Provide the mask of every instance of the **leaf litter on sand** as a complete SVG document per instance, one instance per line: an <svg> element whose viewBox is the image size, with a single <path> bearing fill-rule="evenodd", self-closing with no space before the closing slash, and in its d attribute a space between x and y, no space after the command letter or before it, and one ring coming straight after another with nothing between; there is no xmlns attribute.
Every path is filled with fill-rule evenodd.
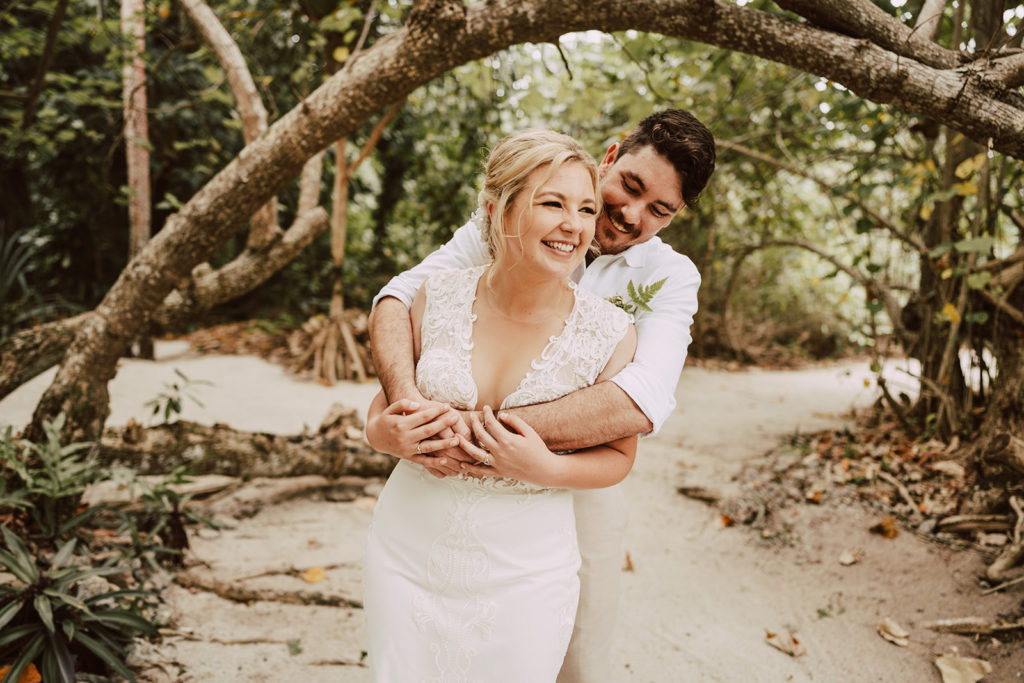
<svg viewBox="0 0 1024 683"><path fill-rule="evenodd" d="M956 648L952 648L952 652L940 655L933 661L941 674L943 683L977 683L987 674L992 672L992 666L985 660L960 656Z"/></svg>
<svg viewBox="0 0 1024 683"><path fill-rule="evenodd" d="M806 654L806 648L793 631L787 628L783 628L776 630L770 630L766 629L766 639L769 645L793 657L797 657Z"/></svg>

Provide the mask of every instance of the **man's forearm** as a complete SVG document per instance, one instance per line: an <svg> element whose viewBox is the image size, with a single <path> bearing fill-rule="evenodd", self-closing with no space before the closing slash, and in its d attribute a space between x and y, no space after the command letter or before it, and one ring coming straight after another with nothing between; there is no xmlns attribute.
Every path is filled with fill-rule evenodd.
<svg viewBox="0 0 1024 683"><path fill-rule="evenodd" d="M386 297L375 306L369 318L369 329L374 363L382 388L390 404L399 399L419 396L415 384L415 374L412 329L408 310L404 303L392 297Z"/></svg>
<svg viewBox="0 0 1024 683"><path fill-rule="evenodd" d="M529 424L540 436L551 450L558 451L576 450L612 442L618 439L651 431L652 423L623 390L611 381L602 381L590 387L582 389L550 402L519 407L512 410Z"/></svg>

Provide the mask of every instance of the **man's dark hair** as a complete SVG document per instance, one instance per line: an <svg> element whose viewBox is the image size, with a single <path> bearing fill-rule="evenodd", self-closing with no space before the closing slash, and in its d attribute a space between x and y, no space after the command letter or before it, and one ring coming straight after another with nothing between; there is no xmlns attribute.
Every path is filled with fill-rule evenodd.
<svg viewBox="0 0 1024 683"><path fill-rule="evenodd" d="M683 200L687 206L694 206L715 169L716 152L714 139L710 131L688 111L677 109L669 109L652 114L641 121L638 125L620 144L616 159L649 145L669 160L680 175Z"/></svg>

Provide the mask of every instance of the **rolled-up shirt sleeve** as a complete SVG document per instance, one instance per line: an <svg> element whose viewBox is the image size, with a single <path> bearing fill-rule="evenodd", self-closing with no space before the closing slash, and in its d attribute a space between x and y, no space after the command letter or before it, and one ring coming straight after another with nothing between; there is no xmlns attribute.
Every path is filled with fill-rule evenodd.
<svg viewBox="0 0 1024 683"><path fill-rule="evenodd" d="M376 306L379 301L386 297L393 297L403 302L407 308L411 307L414 298L421 285L430 275L447 270L467 268L485 264L492 260L480 231L473 221L469 221L457 230L449 241L429 255L418 265L394 277L380 291L373 300L372 305Z"/></svg>
<svg viewBox="0 0 1024 683"><path fill-rule="evenodd" d="M644 274L646 285L668 277L650 304L652 311L640 311L635 317L638 341L634 360L610 380L626 392L652 423L655 434L675 408L675 392L692 337L690 330L698 305L697 295L701 280L699 272L688 258L677 255L670 268L660 267L657 272Z"/></svg>

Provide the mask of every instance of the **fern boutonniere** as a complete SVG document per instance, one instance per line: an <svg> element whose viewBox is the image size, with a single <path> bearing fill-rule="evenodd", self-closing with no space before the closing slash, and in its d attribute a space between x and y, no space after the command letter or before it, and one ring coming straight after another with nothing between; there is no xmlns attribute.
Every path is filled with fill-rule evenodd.
<svg viewBox="0 0 1024 683"><path fill-rule="evenodd" d="M618 294L607 299L611 303L619 307L632 316L636 315L639 310L652 311L650 304L654 297L668 279L667 277L648 285L635 285L631 279L627 285L626 296Z"/></svg>

